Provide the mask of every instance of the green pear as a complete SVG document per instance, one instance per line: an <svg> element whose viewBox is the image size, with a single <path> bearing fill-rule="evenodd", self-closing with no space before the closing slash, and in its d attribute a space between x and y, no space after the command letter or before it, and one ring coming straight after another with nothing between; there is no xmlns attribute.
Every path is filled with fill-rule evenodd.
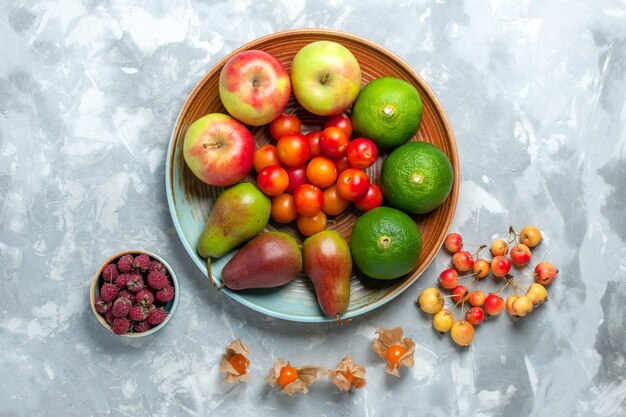
<svg viewBox="0 0 626 417"><path fill-rule="evenodd" d="M326 230L317 233L305 240L302 248L304 268L305 272L314 285L320 307L327 316L337 318L348 309L350 297L350 281L352 269L352 260L349 245L338 232L331 230Z"/></svg>
<svg viewBox="0 0 626 417"><path fill-rule="evenodd" d="M261 233L269 220L271 209L271 200L251 183L243 182L228 188L219 195L215 202L204 229L199 239L197 247L198 253L205 258L211 257L218 258L223 256L236 247Z"/></svg>

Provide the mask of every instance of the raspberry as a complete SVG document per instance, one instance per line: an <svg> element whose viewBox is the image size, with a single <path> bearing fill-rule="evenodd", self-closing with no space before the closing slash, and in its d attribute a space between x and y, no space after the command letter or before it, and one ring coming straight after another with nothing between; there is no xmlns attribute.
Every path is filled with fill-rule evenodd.
<svg viewBox="0 0 626 417"><path fill-rule="evenodd" d="M103 268L102 273L103 280L108 283L113 283L117 277L118 277L119 273L117 266L114 264L108 264Z"/></svg>
<svg viewBox="0 0 626 417"><path fill-rule="evenodd" d="M143 272L147 271L149 269L151 261L150 257L146 254L140 254L134 258L133 266L137 269Z"/></svg>
<svg viewBox="0 0 626 417"><path fill-rule="evenodd" d="M95 305L96 311L101 314L104 315L108 312L111 307L112 303L106 301L101 298L103 297L100 297L96 300Z"/></svg>
<svg viewBox="0 0 626 417"><path fill-rule="evenodd" d="M131 301L126 297L120 297L113 303L112 310L114 316L118 318L122 318L127 316L132 306Z"/></svg>
<svg viewBox="0 0 626 417"><path fill-rule="evenodd" d="M166 316L165 310L162 308L157 308L150 313L147 318L147 322L152 325L156 325L162 323Z"/></svg>
<svg viewBox="0 0 626 417"><path fill-rule="evenodd" d="M128 298L132 304L134 304L136 298L135 293L132 293L127 290L121 290L118 294L118 298Z"/></svg>
<svg viewBox="0 0 626 417"><path fill-rule="evenodd" d="M151 327L149 323L147 321L143 320L135 323L133 323L133 331L139 333L144 332L150 329Z"/></svg>
<svg viewBox="0 0 626 417"><path fill-rule="evenodd" d="M111 302L115 299L118 294L118 290L117 286L114 285L109 283L104 283L101 288L100 293L100 297L106 302Z"/></svg>
<svg viewBox="0 0 626 417"><path fill-rule="evenodd" d="M166 303L172 300L174 297L175 292L174 291L174 287L168 284L164 287L156 292L155 294L155 298L159 301Z"/></svg>
<svg viewBox="0 0 626 417"><path fill-rule="evenodd" d="M112 312L112 309L109 309L105 315L105 318L107 322L109 325L113 325L113 323L115 319L115 317Z"/></svg>
<svg viewBox="0 0 626 417"><path fill-rule="evenodd" d="M126 282L126 286L128 290L135 293L143 289L144 285L144 281L140 274L133 274L131 276L130 274L130 279Z"/></svg>
<svg viewBox="0 0 626 417"><path fill-rule="evenodd" d="M145 288L136 293L136 300L135 298L136 303L143 305L144 307L150 305L154 302L154 297L153 293L149 290Z"/></svg>
<svg viewBox="0 0 626 417"><path fill-rule="evenodd" d="M116 318L113 322L112 329L114 334L120 335L126 333L130 328L130 322L128 319L122 318Z"/></svg>
<svg viewBox="0 0 626 417"><path fill-rule="evenodd" d="M117 266L119 270L119 272L124 273L128 273L132 272L134 259L132 255L128 254L121 256L117 263Z"/></svg>
<svg viewBox="0 0 626 417"><path fill-rule="evenodd" d="M160 289L164 287L168 284L168 280L166 275L164 273L156 271L154 271L149 273L147 280L149 286L155 289Z"/></svg>
<svg viewBox="0 0 626 417"><path fill-rule="evenodd" d="M150 272L155 271L159 272L166 273L167 271L166 267L160 262L156 260L152 261L151 262L148 271Z"/></svg>
<svg viewBox="0 0 626 417"><path fill-rule="evenodd" d="M123 273L119 275L118 276L115 281L115 285L121 289L126 288L126 286L128 281L131 277L131 275L127 273Z"/></svg>
<svg viewBox="0 0 626 417"><path fill-rule="evenodd" d="M131 308L129 313L128 314L128 318L131 320L136 321L140 321L144 320L147 316L147 314L143 306L136 304Z"/></svg>

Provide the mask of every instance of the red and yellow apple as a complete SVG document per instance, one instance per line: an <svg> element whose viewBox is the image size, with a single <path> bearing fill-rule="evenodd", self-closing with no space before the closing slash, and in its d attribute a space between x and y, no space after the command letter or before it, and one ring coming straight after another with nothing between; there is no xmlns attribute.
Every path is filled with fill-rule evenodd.
<svg viewBox="0 0 626 417"><path fill-rule="evenodd" d="M273 56L263 51L257 50L249 50L240 53L231 58L224 66L220 74L219 87L219 92L222 103L231 116L245 124L253 126L261 126L269 123L281 114L287 105L291 91L291 85L289 76L284 66Z"/></svg>
<svg viewBox="0 0 626 417"><path fill-rule="evenodd" d="M190 170L202 181L210 185L219 186L229 186L242 180L252 168L255 150L255 145L253 137L249 130L242 124L228 115L217 113L211 113L193 122L186 133L183 146L183 156Z"/></svg>
<svg viewBox="0 0 626 417"><path fill-rule="evenodd" d="M310 112L319 115L326 116L339 114L352 105L360 91L361 81L361 72L359 64L355 57L347 48L340 44L332 41L317 41L304 46L296 55L293 60L291 70L291 82L294 94L298 102Z"/></svg>

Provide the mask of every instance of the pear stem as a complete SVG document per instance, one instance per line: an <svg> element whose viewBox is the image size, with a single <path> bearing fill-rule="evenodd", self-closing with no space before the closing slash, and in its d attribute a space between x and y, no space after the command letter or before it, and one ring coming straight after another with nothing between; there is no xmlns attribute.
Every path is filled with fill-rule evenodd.
<svg viewBox="0 0 626 417"><path fill-rule="evenodd" d="M207 265L208 277L211 285L213 285L219 291L226 285L222 283L219 287L213 277L211 267L211 257L207 258Z"/></svg>
<svg viewBox="0 0 626 417"><path fill-rule="evenodd" d="M350 323L352 320L352 318L345 319L341 319L340 316L339 312L336 316L336 319L340 325L342 325Z"/></svg>

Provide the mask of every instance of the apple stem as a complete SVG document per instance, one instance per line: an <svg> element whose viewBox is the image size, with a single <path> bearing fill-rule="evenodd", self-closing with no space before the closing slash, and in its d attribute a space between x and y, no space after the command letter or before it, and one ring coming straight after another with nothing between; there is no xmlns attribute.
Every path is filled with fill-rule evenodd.
<svg viewBox="0 0 626 417"><path fill-rule="evenodd" d="M328 80L330 77L330 73L327 73L323 75L320 81L321 81L322 84L325 84Z"/></svg>
<svg viewBox="0 0 626 417"><path fill-rule="evenodd" d="M221 147L221 143L217 142L212 142L214 143L204 143L203 146L205 149L211 147L217 147L217 148Z"/></svg>

